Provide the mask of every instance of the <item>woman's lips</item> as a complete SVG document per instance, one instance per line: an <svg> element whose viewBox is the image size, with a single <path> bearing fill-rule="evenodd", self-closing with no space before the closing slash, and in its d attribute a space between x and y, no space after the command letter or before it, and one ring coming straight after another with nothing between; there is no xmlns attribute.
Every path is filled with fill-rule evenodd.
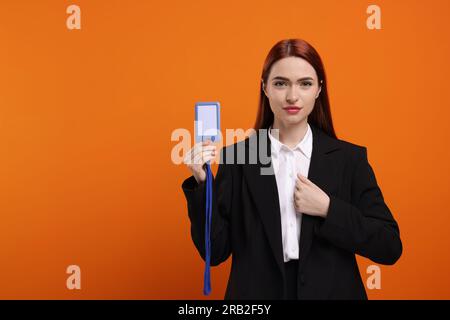
<svg viewBox="0 0 450 320"><path fill-rule="evenodd" d="M282 108L289 114L296 114L302 109L299 107L285 107L287 108Z"/></svg>

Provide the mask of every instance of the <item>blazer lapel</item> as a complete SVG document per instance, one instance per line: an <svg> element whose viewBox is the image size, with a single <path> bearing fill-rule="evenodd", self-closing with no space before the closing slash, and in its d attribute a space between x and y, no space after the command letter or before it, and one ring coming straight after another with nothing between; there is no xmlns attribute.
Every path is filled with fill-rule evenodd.
<svg viewBox="0 0 450 320"><path fill-rule="evenodd" d="M310 125L313 135L313 145L311 159L307 178L328 194L336 192L338 187L338 183L337 179L338 175L337 169L338 169L337 159L333 151L339 150L340 146L337 140L332 138L315 126L311 124ZM310 250L313 239L314 225L319 222L322 218L309 215L303 213L302 218L299 251L299 261L300 269L302 269Z"/></svg>
<svg viewBox="0 0 450 320"><path fill-rule="evenodd" d="M255 135L256 139L248 139L246 144L249 154L245 159L257 158L256 164L246 162L243 168L244 175L248 183L250 191L257 209L261 217L270 246L281 272L284 276L284 266L282 240L281 222L279 200L277 185L271 158L271 144L268 135L268 129L261 129Z"/></svg>
<svg viewBox="0 0 450 320"><path fill-rule="evenodd" d="M271 146L267 128L263 129L255 134L254 139L247 139L245 145L248 152L246 155L246 161L243 167L243 171L256 207L261 217L270 246L281 272L284 278L284 266L282 240L281 222L279 200L277 185L271 159ZM333 157L328 154L333 151L339 149L338 141L328 136L315 126L310 124L313 135L313 147L308 175L308 179L317 185L327 193L337 187L336 176L336 165ZM302 267L310 249L313 237L313 228L318 218L303 214L301 230L299 259L300 267ZM256 163L248 163L250 159L256 159Z"/></svg>

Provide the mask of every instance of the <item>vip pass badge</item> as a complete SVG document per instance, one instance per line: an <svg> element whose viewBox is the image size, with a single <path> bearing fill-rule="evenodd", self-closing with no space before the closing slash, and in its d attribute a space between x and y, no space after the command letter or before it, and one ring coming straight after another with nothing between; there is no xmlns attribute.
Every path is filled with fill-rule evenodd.
<svg viewBox="0 0 450 320"><path fill-rule="evenodd" d="M213 142L220 140L220 102L199 102L195 104L195 137L196 143L209 140ZM205 259L204 282L203 291L204 295L209 295L211 291L210 269L211 249L211 241L210 237L211 229L213 190L212 184L213 178L209 160L205 163L206 169L206 184L205 227Z"/></svg>

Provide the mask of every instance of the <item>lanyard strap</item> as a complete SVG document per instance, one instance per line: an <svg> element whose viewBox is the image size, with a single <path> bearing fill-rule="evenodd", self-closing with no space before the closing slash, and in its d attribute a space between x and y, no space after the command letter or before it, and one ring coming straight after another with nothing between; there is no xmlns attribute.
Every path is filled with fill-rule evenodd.
<svg viewBox="0 0 450 320"><path fill-rule="evenodd" d="M211 231L212 207L212 174L209 161L206 164L206 208L205 231L205 263L204 282L204 286L203 291L204 295L209 295L211 291L210 269L211 247L210 233Z"/></svg>

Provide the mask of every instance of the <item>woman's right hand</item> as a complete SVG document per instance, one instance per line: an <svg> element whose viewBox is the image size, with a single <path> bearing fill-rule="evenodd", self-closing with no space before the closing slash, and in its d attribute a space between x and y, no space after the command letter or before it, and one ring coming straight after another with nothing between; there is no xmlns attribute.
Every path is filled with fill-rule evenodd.
<svg viewBox="0 0 450 320"><path fill-rule="evenodd" d="M206 180L206 176L205 163L215 158L216 156L216 146L212 145L212 142L210 140L202 142L198 142L187 154L183 161L187 166L192 173L198 184L202 183Z"/></svg>

